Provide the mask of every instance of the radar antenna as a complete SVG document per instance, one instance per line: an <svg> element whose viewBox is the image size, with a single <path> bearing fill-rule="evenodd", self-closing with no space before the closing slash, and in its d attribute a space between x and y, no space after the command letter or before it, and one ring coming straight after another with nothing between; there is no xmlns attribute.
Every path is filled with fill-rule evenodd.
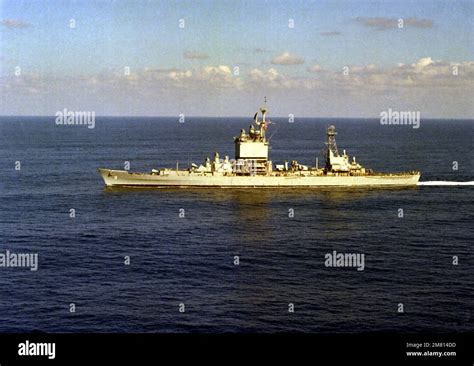
<svg viewBox="0 0 474 366"><path fill-rule="evenodd" d="M259 120L258 111L255 113L254 117L254 121L255 125L259 128L258 132L263 141L265 141L266 130L268 129L269 124L273 123L268 119L267 118L268 109L266 105L267 99L266 95L264 98L264 104L260 109L261 116L261 120Z"/></svg>

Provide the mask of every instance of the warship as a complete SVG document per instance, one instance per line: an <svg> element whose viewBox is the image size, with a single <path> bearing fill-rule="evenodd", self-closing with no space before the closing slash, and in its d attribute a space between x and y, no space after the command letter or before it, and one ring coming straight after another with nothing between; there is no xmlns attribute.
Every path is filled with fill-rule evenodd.
<svg viewBox="0 0 474 366"><path fill-rule="evenodd" d="M177 162L176 168L151 169L151 172L131 172L126 170L98 169L107 187L178 187L182 188L191 187L250 188L273 187L301 188L366 186L370 187L385 186L405 187L416 186L420 177L420 172L416 171L397 173L380 173L364 167L358 163L354 157L350 158L346 151L339 152L336 142L336 131L334 126L329 126L326 131L327 137L325 152L325 165L320 168L316 159L316 166L309 166L301 164L294 160L290 162L286 161L281 164L274 164L269 158L269 139L265 136L272 122L267 117L268 110L265 104L255 115L248 131L242 129L239 135L234 137L235 151L235 158L230 160L228 155L221 159L217 151L212 161L208 156L202 164L198 165L194 163L187 169L180 170Z"/></svg>

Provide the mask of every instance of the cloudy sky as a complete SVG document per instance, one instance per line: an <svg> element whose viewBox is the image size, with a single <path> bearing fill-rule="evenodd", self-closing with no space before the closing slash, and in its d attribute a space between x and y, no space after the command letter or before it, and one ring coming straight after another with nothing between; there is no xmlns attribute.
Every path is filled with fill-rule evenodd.
<svg viewBox="0 0 474 366"><path fill-rule="evenodd" d="M377 117L386 109L420 111L422 117L449 118L474 118L474 1L265 1L85 1L36 1L2 0L0 6L0 115L54 115L58 110L95 111L97 115L164 116L250 116L266 97L273 116L349 117Z"/></svg>

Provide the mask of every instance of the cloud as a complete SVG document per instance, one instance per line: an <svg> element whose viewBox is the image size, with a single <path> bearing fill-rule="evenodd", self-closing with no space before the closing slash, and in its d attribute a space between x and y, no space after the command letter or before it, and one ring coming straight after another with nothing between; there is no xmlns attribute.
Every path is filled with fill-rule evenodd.
<svg viewBox="0 0 474 366"><path fill-rule="evenodd" d="M404 19L404 26L411 26L419 28L432 28L433 26L433 21L429 19L419 19L415 17L409 17L411 18Z"/></svg>
<svg viewBox="0 0 474 366"><path fill-rule="evenodd" d="M254 68L249 72L249 76L252 81L257 81L272 82L276 80L280 77L278 71L273 68L268 69L267 71L256 68Z"/></svg>
<svg viewBox="0 0 474 366"><path fill-rule="evenodd" d="M129 76L124 76L122 71L112 72L106 72L88 77L70 79L81 85L85 83L95 88L104 89L108 88L127 91L130 87L145 90L165 91L175 88L192 90L202 93L211 93L224 90L251 90L258 86L272 87L281 89L302 88L308 89L345 90L364 90L368 91L393 90L397 88L426 88L427 92L437 88L463 88L467 90L474 90L474 61L455 62L451 61L434 60L430 57L424 57L410 64L397 64L390 67L382 68L374 64L362 65L349 65L349 75L344 75L341 69L326 69L318 64L310 65L307 69L310 73L305 77L287 75L279 72L274 68L254 68L245 73L234 75L232 66L222 65L175 69L146 68L134 72ZM25 75L21 77L2 78L6 89L22 88L27 91L27 86L46 93L52 88L71 84L63 81L59 78L49 79L40 75Z"/></svg>
<svg viewBox="0 0 474 366"><path fill-rule="evenodd" d="M151 84L160 85L161 88L169 89L178 88L182 89L193 90L199 93L203 92L205 93L212 94L218 91L227 90L237 90L242 88L242 80L233 74L230 66L224 65L217 66L207 66L199 68L184 69L178 70L172 70L167 73L155 73L153 77L143 74L139 74L139 79L146 84Z"/></svg>
<svg viewBox="0 0 474 366"><path fill-rule="evenodd" d="M414 70L421 71L428 66L434 64L434 62L431 57L424 57L426 58L422 58L417 62L412 64L411 66ZM402 64L401 66L403 66Z"/></svg>
<svg viewBox="0 0 474 366"><path fill-rule="evenodd" d="M322 70L322 68L319 64L315 64L310 66L307 68L307 71L312 72L318 72Z"/></svg>
<svg viewBox="0 0 474 366"><path fill-rule="evenodd" d="M26 28L30 26L30 24L21 20L13 19L4 19L0 21L0 24L6 27L11 29L20 28Z"/></svg>
<svg viewBox="0 0 474 366"><path fill-rule="evenodd" d="M304 63L304 59L299 57L295 55L293 55L288 52L284 52L284 53L278 56L277 56L271 60L271 63L275 65L295 65L302 64Z"/></svg>
<svg viewBox="0 0 474 366"><path fill-rule="evenodd" d="M248 76L244 81L243 85L244 89L251 90L253 89L262 90L269 88L276 90L291 90L298 87L300 84L300 80L289 77L285 75L280 74L276 69L270 68L266 70L257 68L254 68L249 72Z"/></svg>
<svg viewBox="0 0 474 366"><path fill-rule="evenodd" d="M363 25L367 27L375 28L378 30L383 30L397 28L399 27L399 20L402 19L403 21L403 27L428 28L433 27L433 21L429 19L420 19L415 17L403 18L374 17L357 17L356 21Z"/></svg>
<svg viewBox="0 0 474 366"><path fill-rule="evenodd" d="M199 67L176 69L145 68L133 73L129 76L124 76L122 70L115 72L107 72L89 77L75 79L79 84L85 80L89 83L103 87L110 85L119 88L120 84L133 85L144 88L151 86L162 88L173 87L194 89L203 92L208 92L214 89L253 89L256 83L282 88L300 87L311 88L320 86L322 81L326 88L335 90L339 87L346 89L385 89L389 90L395 87L425 87L429 90L438 87L459 87L474 88L474 61L455 62L451 61L435 60L430 57L424 57L410 64L404 64L400 63L389 67L381 68L374 64L362 65L349 65L349 75L344 75L341 69L326 69L318 64L311 65L306 69L315 75L309 74L305 77L288 75L279 72L274 68L254 68L245 73L235 76L231 65L210 65ZM61 79L48 80L40 75L25 75L21 77L13 77L3 80L8 87L18 87L23 85L46 91L52 84L56 85Z"/></svg>
<svg viewBox="0 0 474 366"><path fill-rule="evenodd" d="M175 71L171 71L167 74L169 78L169 79L173 80L178 81L188 78L192 77L193 76L193 72L190 70L185 71L177 70Z"/></svg>
<svg viewBox="0 0 474 366"><path fill-rule="evenodd" d="M206 53L191 51L187 51L182 55L187 59L206 59L209 57Z"/></svg>
<svg viewBox="0 0 474 366"><path fill-rule="evenodd" d="M337 36L341 35L341 32L337 31L331 31L327 32L320 32L320 35L323 36L331 37L332 36Z"/></svg>
<svg viewBox="0 0 474 366"><path fill-rule="evenodd" d="M425 57L411 64L398 64L394 66L386 68L380 68L372 64L363 66L357 65L349 66L349 75L345 76L339 72L332 75L327 82L338 84L345 89L364 89L372 92L383 91L391 91L403 88L431 91L435 89L439 90L448 88L468 91L474 87L474 61L454 62L439 60L434 60L430 57Z"/></svg>
<svg viewBox="0 0 474 366"><path fill-rule="evenodd" d="M175 71L179 71L179 69L175 68L146 68L142 71L152 73L167 73Z"/></svg>
<svg viewBox="0 0 474 366"><path fill-rule="evenodd" d="M267 53L271 51L269 50L264 48L258 47L253 50L254 52L254 53L260 54L263 53Z"/></svg>
<svg viewBox="0 0 474 366"><path fill-rule="evenodd" d="M5 106L12 102L19 114L23 113L23 103L28 103L49 113L67 105L80 110L90 109L100 111L104 108L112 108L113 113L129 113L129 108L134 108L133 113L139 114L143 109L155 104L156 100L160 100L160 107L172 106L172 110L192 106L197 113L203 113L205 101L213 101L234 100L245 96L254 97L269 90L285 103L289 96L294 96L293 102L297 104L299 100L320 100L331 104L329 110L336 115L345 111L338 108L338 104L348 103L355 108L358 104L366 106L367 110L383 107L388 100L406 104L426 103L428 110L447 115L452 114L466 118L474 112L472 104L474 85L474 61L463 61L459 62L434 59L428 56L407 64L398 63L392 66L382 67L373 64L363 65L349 65L349 74L344 76L342 68L326 69L315 63L308 67L309 72L302 75L286 74L275 68L252 68L235 76L231 65L210 65L178 69L148 68L134 71L130 76L123 75L123 70L109 71L92 75L66 77L37 74L24 74L20 77L12 76L0 77L0 99L5 100ZM232 113L241 113L236 106ZM446 106L440 101L446 100Z"/></svg>
<svg viewBox="0 0 474 366"><path fill-rule="evenodd" d="M472 89L474 86L474 61L455 62L451 62L440 60L434 60L430 57L425 57L409 65L400 64L390 70L390 75L395 82L409 82L410 86L425 87L429 88L438 86L443 87L460 87L465 86Z"/></svg>

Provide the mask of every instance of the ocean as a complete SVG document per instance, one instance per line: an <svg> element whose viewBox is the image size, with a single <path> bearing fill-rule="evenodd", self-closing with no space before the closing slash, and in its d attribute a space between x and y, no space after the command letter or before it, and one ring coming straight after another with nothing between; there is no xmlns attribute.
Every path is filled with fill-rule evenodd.
<svg viewBox="0 0 474 366"><path fill-rule="evenodd" d="M313 166L317 155L322 166L326 125L336 125L338 147L355 156L360 163L377 171L421 170L423 185L408 189L106 189L96 168L122 169L128 161L131 171L146 171L163 167L185 167L217 152L233 157L233 137L250 124L250 118L187 118L183 124L176 118L131 118L97 117L94 128L56 125L53 117L0 117L0 198L0 253L37 253L38 269L0 267L0 332L123 332L140 333L201 332L205 333L248 332L360 333L365 332L473 332L473 297L474 186L455 186L448 182L473 181L473 148L474 124L472 120L422 120L418 130L408 126L382 126L378 120L298 118L292 123L276 117L268 133L272 147L269 154L275 164L293 160ZM365 268L326 266L327 253L364 253Z"/></svg>

